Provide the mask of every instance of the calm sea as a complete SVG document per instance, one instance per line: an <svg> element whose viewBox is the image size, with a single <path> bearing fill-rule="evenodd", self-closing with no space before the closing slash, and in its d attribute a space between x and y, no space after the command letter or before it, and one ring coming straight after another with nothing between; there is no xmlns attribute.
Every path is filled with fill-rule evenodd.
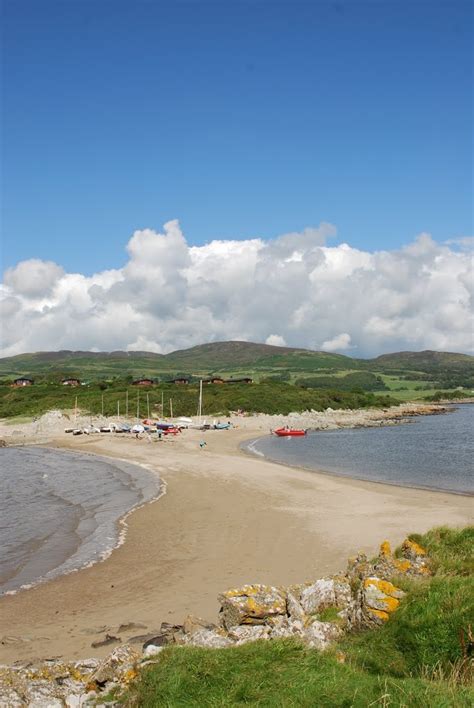
<svg viewBox="0 0 474 708"><path fill-rule="evenodd" d="M474 405L464 404L445 415L416 417L406 424L388 427L334 430L308 433L304 438L279 438L275 436L268 436L252 441L245 446L249 451L281 463L366 480L469 494L474 494Z"/></svg>
<svg viewBox="0 0 474 708"><path fill-rule="evenodd" d="M85 566L106 556L119 542L118 520L133 508L161 495L160 481L157 475L143 468L123 462L95 456L35 447L0 448L0 594L27 586Z"/></svg>

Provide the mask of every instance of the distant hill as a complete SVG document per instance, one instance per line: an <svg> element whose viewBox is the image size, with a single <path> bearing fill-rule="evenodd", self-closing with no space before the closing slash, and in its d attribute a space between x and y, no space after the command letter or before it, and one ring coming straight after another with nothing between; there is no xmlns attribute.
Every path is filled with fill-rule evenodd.
<svg viewBox="0 0 474 708"><path fill-rule="evenodd" d="M394 369L415 370L429 372L440 370L440 369L461 370L474 368L474 357L469 355L449 352L441 352L429 350L418 352L408 351L382 355L374 359L370 360L371 366L380 366L383 370Z"/></svg>
<svg viewBox="0 0 474 708"><path fill-rule="evenodd" d="M396 371L430 373L474 373L474 357L462 354L430 351L393 353L366 360L332 353L238 341L227 341L210 343L172 352L166 355L140 351L126 352L122 351L104 352L68 351L28 353L0 359L0 377L29 376L57 377L63 375L74 375L82 379L94 379L118 376L169 376L178 372L198 375L221 372L230 375L234 372L259 372L263 374L290 372L297 374L324 373L336 373L345 370L367 370L390 373Z"/></svg>
<svg viewBox="0 0 474 708"><path fill-rule="evenodd" d="M227 365L238 366L253 365L265 357L274 356L279 357L296 352L302 352L306 350L240 341L223 341L198 345L188 349L175 351L163 357L168 361L178 366L195 368L201 366L205 368L220 368Z"/></svg>

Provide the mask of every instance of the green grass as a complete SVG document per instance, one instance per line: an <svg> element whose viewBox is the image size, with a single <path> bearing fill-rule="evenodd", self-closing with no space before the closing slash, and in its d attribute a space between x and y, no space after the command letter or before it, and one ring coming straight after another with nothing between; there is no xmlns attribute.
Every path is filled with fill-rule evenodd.
<svg viewBox="0 0 474 708"><path fill-rule="evenodd" d="M399 678L385 674L375 674L348 663L340 664L332 654L322 654L306 648L295 640L281 640L270 642L261 641L229 649L209 650L188 647L164 649L157 665L143 670L140 681L127 696L127 703L141 708L190 706L197 707L221 707L247 705L266 707L278 706L283 708L324 706L331 707L403 706L458 707L472 705L473 693L465 686L418 677Z"/></svg>
<svg viewBox="0 0 474 708"><path fill-rule="evenodd" d="M408 593L396 614L380 629L348 635L334 648L324 654L312 650L293 640L263 641L223 650L171 647L165 649L154 664L144 669L139 680L122 700L128 705L148 707L198 706L215 708L240 705L294 707L326 706L330 707L403 706L441 708L470 706L474 705L474 692L472 688L472 663L468 661L466 645L461 638L474 620L474 587L471 575L474 540L474 526L463 530L436 529L423 536L411 536L428 549L436 571L435 578L417 583L413 580L404 583Z"/></svg>

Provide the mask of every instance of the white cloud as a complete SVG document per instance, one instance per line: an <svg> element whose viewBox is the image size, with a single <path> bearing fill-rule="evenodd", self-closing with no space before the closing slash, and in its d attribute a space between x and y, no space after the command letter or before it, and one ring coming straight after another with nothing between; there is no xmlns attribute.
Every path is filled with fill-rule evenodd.
<svg viewBox="0 0 474 708"><path fill-rule="evenodd" d="M285 347L286 343L285 339L281 336L276 334L271 334L266 338L265 343L269 345Z"/></svg>
<svg viewBox="0 0 474 708"><path fill-rule="evenodd" d="M52 261L44 261L37 259L30 259L25 261L20 262L16 267L7 269L4 276L4 281L6 285L11 287L16 293L29 297L34 297L49 293L58 280L63 276L64 272L62 268Z"/></svg>
<svg viewBox="0 0 474 708"><path fill-rule="evenodd" d="M352 248L349 244L327 245L337 231L328 223L267 241L257 238L241 241L214 241L203 246L189 246L176 220L165 224L162 234L149 229L134 232L127 246L129 260L122 269L105 271L89 276L78 273L67 273L55 263L31 259L7 270L1 292L3 303L2 357L28 351L65 349L126 350L149 350L163 353L209 341L235 339L334 351L352 351L360 357L404 349L441 349L472 352L472 320L473 272L469 254L455 245L437 243L427 234L422 234L412 243L396 251L370 252Z"/></svg>
<svg viewBox="0 0 474 708"><path fill-rule="evenodd" d="M351 344L351 336L347 333L342 333L331 339L326 341L321 345L321 349L328 352L341 351L349 349Z"/></svg>

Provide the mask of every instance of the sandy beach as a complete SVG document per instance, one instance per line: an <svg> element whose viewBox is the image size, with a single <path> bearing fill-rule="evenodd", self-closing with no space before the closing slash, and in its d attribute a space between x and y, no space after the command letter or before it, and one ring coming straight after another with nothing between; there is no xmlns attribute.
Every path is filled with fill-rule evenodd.
<svg viewBox="0 0 474 708"><path fill-rule="evenodd" d="M242 441L268 432L268 423L255 417L228 431L184 431L180 436L154 443L128 436L112 435L74 437L62 434L48 440L47 445L126 459L154 469L167 485L166 496L128 515L126 540L105 562L0 599L0 663L59 657L70 659L105 655L112 647L92 648L91 644L111 633L122 641L158 630L162 622L180 622L190 613L215 621L218 612L217 593L250 581L279 585L310 580L344 568L347 557L361 550L372 556L384 538L397 545L408 532L423 532L436 525L462 526L472 522L473 501L471 497L350 480L283 466L247 455L238 448ZM208 444L201 450L198 442L204 437Z"/></svg>

